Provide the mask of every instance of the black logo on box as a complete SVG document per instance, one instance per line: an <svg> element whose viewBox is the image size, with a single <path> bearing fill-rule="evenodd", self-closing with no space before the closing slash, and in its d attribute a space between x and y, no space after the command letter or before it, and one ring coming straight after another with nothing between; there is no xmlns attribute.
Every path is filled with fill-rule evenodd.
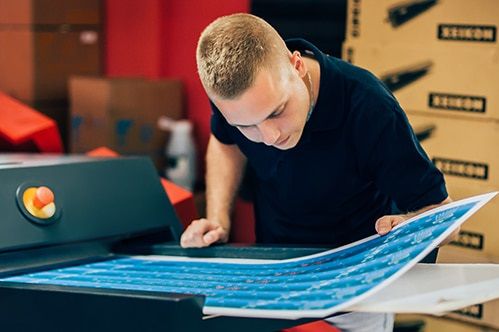
<svg viewBox="0 0 499 332"><path fill-rule="evenodd" d="M463 230L462 229L459 233L459 234L457 239L451 242L451 244L457 246L467 248L469 249L482 250L484 246L484 237L482 234Z"/></svg>
<svg viewBox="0 0 499 332"><path fill-rule="evenodd" d="M405 1L402 3L397 4L393 6L388 9L388 21L391 23L392 27L396 28L409 21L416 18L420 15L428 10L433 6L437 4L438 0L414 0L412 1Z"/></svg>
<svg viewBox="0 0 499 332"><path fill-rule="evenodd" d="M351 29L350 33L352 37L356 38L360 36L360 22L361 4L361 0L352 0L351 7L351 18L350 22L351 26Z"/></svg>
<svg viewBox="0 0 499 332"><path fill-rule="evenodd" d="M488 172L489 166L484 163L473 162L458 160L449 159L445 158L434 157L432 160L436 167L440 169L444 174L469 178L475 179L486 180L488 179Z"/></svg>
<svg viewBox="0 0 499 332"><path fill-rule="evenodd" d="M471 25L449 24L438 24L437 31L438 39L443 40L461 41L480 42L495 42L497 30L495 26L487 25Z"/></svg>
<svg viewBox="0 0 499 332"><path fill-rule="evenodd" d="M353 60L354 54L354 49L352 47L348 47L346 50L345 60L348 62L353 64L354 58Z"/></svg>
<svg viewBox="0 0 499 332"><path fill-rule="evenodd" d="M428 74L433 66L433 63L430 59L425 61L419 62L412 65L397 69L386 73L379 76L380 80L393 92L394 92L404 87L417 81L423 77Z"/></svg>
<svg viewBox="0 0 499 332"><path fill-rule="evenodd" d="M486 97L476 96L458 95L452 94L438 93L430 92L428 98L428 106L431 108L460 111L466 112L477 113L485 113L486 109Z"/></svg>
<svg viewBox="0 0 499 332"><path fill-rule="evenodd" d="M453 311L457 314L477 319L479 319L483 318L483 304L477 304L475 305L469 306L459 310Z"/></svg>

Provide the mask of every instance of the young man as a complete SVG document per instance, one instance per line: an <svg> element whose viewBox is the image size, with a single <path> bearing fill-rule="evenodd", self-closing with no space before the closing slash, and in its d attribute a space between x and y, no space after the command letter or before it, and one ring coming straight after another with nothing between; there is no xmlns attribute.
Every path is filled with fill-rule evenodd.
<svg viewBox="0 0 499 332"><path fill-rule="evenodd" d="M404 113L393 96L382 83L367 71L325 54L308 42L298 39L285 42L271 26L260 18L247 14L236 14L217 19L204 30L198 43L197 62L201 81L212 104L211 135L207 152L207 218L193 221L181 237L181 245L185 247L200 247L227 241L230 228L230 209L247 162L256 175L255 192L256 235L258 243L317 244L340 246L376 233L384 234L408 218L411 211L419 212L449 201L442 174L435 168L418 143ZM339 328L375 331L390 330L393 323L392 315L352 313L332 318Z"/></svg>

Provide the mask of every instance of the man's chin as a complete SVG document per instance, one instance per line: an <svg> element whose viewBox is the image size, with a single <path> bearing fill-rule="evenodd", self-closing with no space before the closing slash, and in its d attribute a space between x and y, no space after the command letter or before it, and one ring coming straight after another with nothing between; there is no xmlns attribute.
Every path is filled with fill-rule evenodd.
<svg viewBox="0 0 499 332"><path fill-rule="evenodd" d="M287 150L295 147L297 143L293 136L290 136L278 144L274 145L275 148L282 150Z"/></svg>

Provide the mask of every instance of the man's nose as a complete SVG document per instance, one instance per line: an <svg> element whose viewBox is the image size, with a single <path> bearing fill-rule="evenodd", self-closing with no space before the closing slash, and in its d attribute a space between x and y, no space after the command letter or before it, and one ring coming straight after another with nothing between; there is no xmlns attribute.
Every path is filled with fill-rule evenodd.
<svg viewBox="0 0 499 332"><path fill-rule="evenodd" d="M278 140L280 136L280 132L278 128L270 122L268 121L264 121L258 125L260 133L262 140L263 143L269 146L275 144Z"/></svg>

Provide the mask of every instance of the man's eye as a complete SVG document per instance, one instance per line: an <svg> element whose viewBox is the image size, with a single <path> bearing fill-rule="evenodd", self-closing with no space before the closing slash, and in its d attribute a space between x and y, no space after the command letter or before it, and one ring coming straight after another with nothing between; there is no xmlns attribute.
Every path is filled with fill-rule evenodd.
<svg viewBox="0 0 499 332"><path fill-rule="evenodd" d="M249 129L255 126L244 126L238 125L240 126L235 126L238 128L242 130Z"/></svg>
<svg viewBox="0 0 499 332"><path fill-rule="evenodd" d="M275 113L274 113L269 116L269 118L275 118L279 116L283 113L283 111L279 111Z"/></svg>

